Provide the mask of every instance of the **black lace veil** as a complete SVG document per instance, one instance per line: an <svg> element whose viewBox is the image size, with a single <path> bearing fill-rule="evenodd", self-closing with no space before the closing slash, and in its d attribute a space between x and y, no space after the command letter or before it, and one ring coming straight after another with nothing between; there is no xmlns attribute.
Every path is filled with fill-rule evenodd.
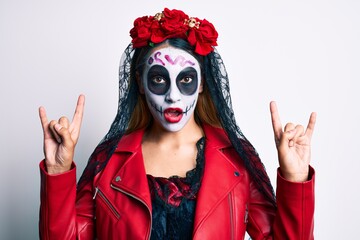
<svg viewBox="0 0 360 240"><path fill-rule="evenodd" d="M274 191L268 176L258 154L255 149L243 134L236 122L232 107L228 76L222 59L219 53L215 50L204 57L203 66L206 87L207 87L219 117L221 124L233 146L243 161L250 175L261 193L276 207ZM78 191L87 183L93 180L94 176L104 168L116 148L119 141L126 131L133 111L138 99L138 87L135 81L131 81L132 70L130 65L134 64L134 56L135 50L130 43L122 55L119 71L119 98L117 114L108 132L95 149L90 157L87 165L78 183Z"/></svg>

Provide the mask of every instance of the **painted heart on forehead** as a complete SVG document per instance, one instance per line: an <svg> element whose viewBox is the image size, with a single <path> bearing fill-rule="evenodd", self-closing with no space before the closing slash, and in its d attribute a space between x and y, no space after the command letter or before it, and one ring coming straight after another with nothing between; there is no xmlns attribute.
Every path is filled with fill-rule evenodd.
<svg viewBox="0 0 360 240"><path fill-rule="evenodd" d="M193 113L197 102L199 92L201 92L201 72L199 62L189 53L183 50L173 47L167 46L162 48L154 50L147 59L145 68L142 77L142 83L147 104L155 121L168 131L179 131L190 121L194 121Z"/></svg>

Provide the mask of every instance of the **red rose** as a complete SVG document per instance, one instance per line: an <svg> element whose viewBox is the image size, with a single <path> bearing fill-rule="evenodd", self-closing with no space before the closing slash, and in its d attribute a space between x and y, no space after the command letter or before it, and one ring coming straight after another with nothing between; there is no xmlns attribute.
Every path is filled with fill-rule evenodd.
<svg viewBox="0 0 360 240"><path fill-rule="evenodd" d="M134 48L141 47L148 45L148 43L152 33L152 28L156 28L153 25L157 23L158 25L157 21L153 21L153 17L143 16L145 17L140 17L135 20L134 22L134 26L130 31L130 36L132 37L132 41Z"/></svg>
<svg viewBox="0 0 360 240"><path fill-rule="evenodd" d="M189 18L183 11L177 10L170 10L166 7L163 12L150 17L146 16L138 18L134 21L134 26L130 31L130 35L132 38L132 43L134 48L138 48L146 46L151 43L160 43L171 38L180 38L188 41L190 45L194 47L195 52L201 55L206 55L214 50L213 47L217 45L217 40L218 34L213 25L205 19L201 20L197 18Z"/></svg>
<svg viewBox="0 0 360 240"><path fill-rule="evenodd" d="M188 17L185 13L179 10L170 10L166 7L163 12L163 16L160 20L160 27L161 28L156 31L154 31L151 37L151 41L155 43L159 43L164 41L165 39L176 38L181 38L186 39L186 33L188 29L188 26L184 24L185 19L189 18Z"/></svg>
<svg viewBox="0 0 360 240"><path fill-rule="evenodd" d="M165 33L170 33L174 32L187 31L188 27L188 26L184 24L185 20L189 18L185 13L179 10L170 10L166 7L163 12L164 16L165 17L161 19L161 24L163 29Z"/></svg>
<svg viewBox="0 0 360 240"><path fill-rule="evenodd" d="M188 41L190 45L195 46L195 52L199 53L201 55L206 55L211 52L213 51L213 47L218 45L217 44L217 40L218 34L213 25L205 19L203 20L202 21L196 18L197 19L195 20L200 22L199 28L194 27L190 29L188 36Z"/></svg>

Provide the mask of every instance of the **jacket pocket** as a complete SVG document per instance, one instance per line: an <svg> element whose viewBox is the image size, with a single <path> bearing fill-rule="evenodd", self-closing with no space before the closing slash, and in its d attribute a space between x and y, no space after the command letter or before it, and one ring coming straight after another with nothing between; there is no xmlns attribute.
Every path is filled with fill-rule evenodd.
<svg viewBox="0 0 360 240"><path fill-rule="evenodd" d="M120 218L120 214L117 210L105 195L97 186L95 189L95 193L93 199L94 199L96 200L96 204L99 205L97 204L105 205L105 206L112 214L117 220ZM95 199L99 199L100 200L97 200Z"/></svg>

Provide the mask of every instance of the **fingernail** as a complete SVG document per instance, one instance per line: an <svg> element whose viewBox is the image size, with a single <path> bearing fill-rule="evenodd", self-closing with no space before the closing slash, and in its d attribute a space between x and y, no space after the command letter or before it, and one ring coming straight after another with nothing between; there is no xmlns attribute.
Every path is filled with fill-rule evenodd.
<svg viewBox="0 0 360 240"><path fill-rule="evenodd" d="M62 128L63 127L59 124L57 122L54 126L54 127L56 131L60 131Z"/></svg>

